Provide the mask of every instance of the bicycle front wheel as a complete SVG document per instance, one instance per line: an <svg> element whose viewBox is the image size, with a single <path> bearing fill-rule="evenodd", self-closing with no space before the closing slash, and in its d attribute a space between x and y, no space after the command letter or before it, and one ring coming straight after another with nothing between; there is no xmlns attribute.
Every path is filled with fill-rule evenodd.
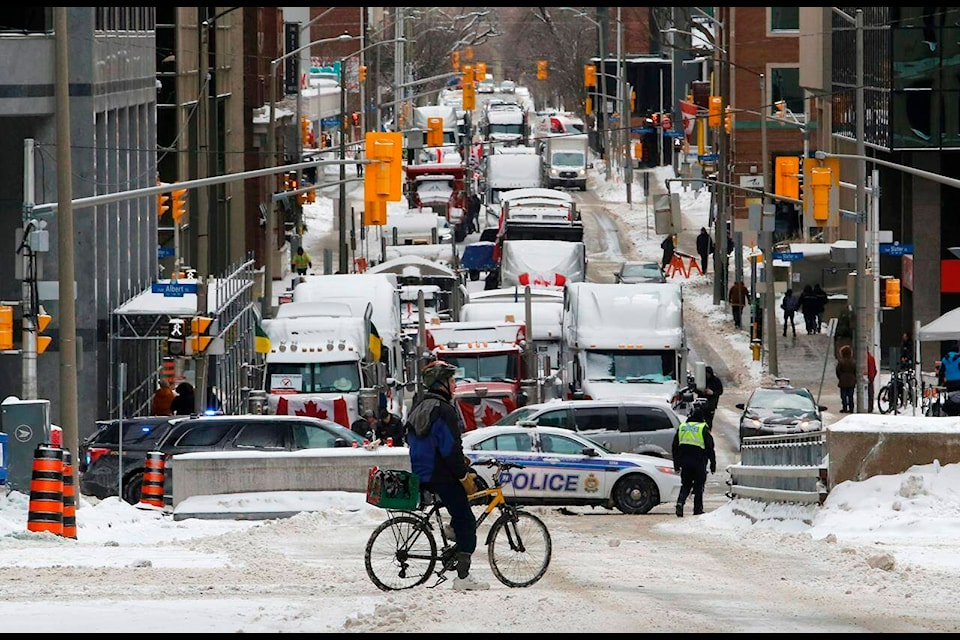
<svg viewBox="0 0 960 640"><path fill-rule="evenodd" d="M510 587L528 587L542 578L548 568L552 552L552 541L546 526L538 517L524 511L516 511L503 513L493 524L489 533L488 552L489 563L496 578L502 583Z"/></svg>
<svg viewBox="0 0 960 640"><path fill-rule="evenodd" d="M882 388L878 393L877 398L877 407L881 414L887 414L892 410L890 392L891 387L888 385Z"/></svg>
<svg viewBox="0 0 960 640"><path fill-rule="evenodd" d="M410 515L396 515L383 522L373 531L366 545L364 560L367 574L375 585L380 589L386 591L408 589L424 583L432 574L437 561L437 548L435 539L426 522L420 518Z"/></svg>

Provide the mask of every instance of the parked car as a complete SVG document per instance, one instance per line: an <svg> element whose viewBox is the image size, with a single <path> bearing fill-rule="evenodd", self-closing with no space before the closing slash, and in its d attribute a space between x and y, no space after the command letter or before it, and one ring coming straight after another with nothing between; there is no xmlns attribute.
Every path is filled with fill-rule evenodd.
<svg viewBox="0 0 960 640"><path fill-rule="evenodd" d="M132 504L140 501L140 487L147 452L156 451L158 444L177 422L183 420L186 416L149 416L122 419L123 431L122 456L119 436L121 420L97 421L97 431L80 441L77 470L80 493L100 499L118 495L118 485L124 485L123 500Z"/></svg>
<svg viewBox="0 0 960 640"><path fill-rule="evenodd" d="M739 422L739 434L741 443L744 437L766 435L779 435L820 431L823 427L822 412L827 410L826 406L818 405L810 391L805 388L795 388L782 378L771 385L764 385L754 390L746 403L739 403L735 406L742 411Z"/></svg>
<svg viewBox="0 0 960 640"><path fill-rule="evenodd" d="M506 499L511 503L531 505L583 505L615 508L626 514L644 514L659 504L676 501L680 487L680 478L669 461L652 456L612 452L590 438L560 428L534 426L526 423L514 426L491 426L469 432L463 436L464 453L473 463L491 457L524 465L524 468L503 472L500 477ZM491 487L493 469L482 466L474 466L482 483Z"/></svg>
<svg viewBox="0 0 960 640"><path fill-rule="evenodd" d="M651 261L646 262L625 262L615 274L615 278L617 283L662 283L666 282L666 278L659 262Z"/></svg>
<svg viewBox="0 0 960 640"><path fill-rule="evenodd" d="M132 504L139 502L147 451L158 451L170 456L182 453L240 451L292 451L306 449L362 446L363 438L337 423L317 418L301 416L247 414L243 415L211 415L168 418L170 423L161 437L147 446L146 438L142 450L128 456L124 450L122 499ZM80 480L81 493L101 498L117 495L118 477L116 462L110 463L111 456L100 455L90 464Z"/></svg>
<svg viewBox="0 0 960 640"><path fill-rule="evenodd" d="M612 451L651 455L663 458L671 458L673 437L682 421L668 403L658 400L570 400L527 405L512 412L497 422L496 426L515 425L528 422L541 426L550 426L577 432L601 444Z"/></svg>

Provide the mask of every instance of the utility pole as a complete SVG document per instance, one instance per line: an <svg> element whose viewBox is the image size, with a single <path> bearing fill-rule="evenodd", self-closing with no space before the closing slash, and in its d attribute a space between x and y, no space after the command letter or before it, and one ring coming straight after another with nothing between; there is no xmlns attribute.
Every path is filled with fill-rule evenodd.
<svg viewBox="0 0 960 640"><path fill-rule="evenodd" d="M856 388L856 406L858 412L865 412L867 406L864 400L865 392L869 385L867 374L868 325L866 302L866 223L867 211L865 199L866 169L864 124L865 115L864 92L864 70L863 9L858 7L855 14L856 34L856 72L857 78L856 101L856 121L857 153L862 159L858 162L856 242L857 274L855 291L856 305L856 368L859 383Z"/></svg>
<svg viewBox="0 0 960 640"><path fill-rule="evenodd" d="M765 301L765 315L763 337L767 345L768 353L768 372L775 377L779 375L778 368L777 335L773 257L773 230L763 231L764 243L763 253L764 259ZM766 212L769 202L769 163L767 141L767 121L769 113L765 78L765 74L759 74L761 99L761 159L763 170L763 191L761 215L761 230L765 224Z"/></svg>
<svg viewBox="0 0 960 640"><path fill-rule="evenodd" d="M608 96L607 91L606 68L605 63L607 52L605 43L606 39L608 7L596 7L598 35L598 43L600 51L600 72L601 94L599 116L603 125L601 131L603 137L602 144L604 156L605 179L609 181L611 173L609 122L607 112L607 104Z"/></svg>
<svg viewBox="0 0 960 640"><path fill-rule="evenodd" d="M348 273L348 268L346 238L346 192L345 153L347 122L345 90L346 92L345 77L345 58L340 62L339 75L340 107L339 150L338 156L341 162L339 170L338 207L338 224L339 228L338 249L338 272L342 274Z"/></svg>
<svg viewBox="0 0 960 640"><path fill-rule="evenodd" d="M36 400L38 395L37 376L37 310L34 306L33 291L38 272L35 248L31 246L29 240L35 188L34 139L29 138L24 140L24 203L22 251L22 345L21 349L22 363L22 400Z"/></svg>
<svg viewBox="0 0 960 640"><path fill-rule="evenodd" d="M73 208L69 80L69 51L67 7L55 7L55 48L57 175L57 196L60 203L57 216L60 335L59 353L60 357L60 413L59 424L63 431L63 448L77 454L79 443L79 436L75 286L74 244L75 240Z"/></svg>

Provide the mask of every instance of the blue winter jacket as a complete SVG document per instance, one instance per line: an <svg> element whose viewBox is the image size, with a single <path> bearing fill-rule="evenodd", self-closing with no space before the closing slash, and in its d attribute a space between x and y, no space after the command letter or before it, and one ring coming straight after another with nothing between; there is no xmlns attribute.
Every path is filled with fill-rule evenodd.
<svg viewBox="0 0 960 640"><path fill-rule="evenodd" d="M446 398L433 392L427 392L421 401L412 410L407 420L408 444L412 470L419 478L422 483L457 482L467 475L468 470L464 458L457 411Z"/></svg>

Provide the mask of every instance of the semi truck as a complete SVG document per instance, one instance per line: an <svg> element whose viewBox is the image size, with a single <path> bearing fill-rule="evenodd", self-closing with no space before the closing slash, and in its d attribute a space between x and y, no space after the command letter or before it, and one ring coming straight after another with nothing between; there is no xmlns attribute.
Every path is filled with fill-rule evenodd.
<svg viewBox="0 0 960 640"><path fill-rule="evenodd" d="M502 243L500 258L500 287L525 286L562 288L567 282L584 282L586 271L586 255L584 243L558 240L507 240Z"/></svg>
<svg viewBox="0 0 960 640"><path fill-rule="evenodd" d="M543 185L550 188L559 187L568 187L577 188L582 191L586 191L587 171L591 166L588 160L588 137L585 133L574 135L559 135L547 137L541 140L541 168Z"/></svg>
<svg viewBox="0 0 960 640"><path fill-rule="evenodd" d="M570 399L655 398L675 403L680 388L686 384L686 342L683 321L683 298L681 285L673 283L608 284L579 282L568 284L565 288L562 355L565 366L565 381Z"/></svg>
<svg viewBox="0 0 960 640"><path fill-rule="evenodd" d="M495 220L499 220L501 194L516 189L541 188L541 178L540 159L530 147L517 147L494 152L486 156L484 178L484 201L488 217L492 215Z"/></svg>

